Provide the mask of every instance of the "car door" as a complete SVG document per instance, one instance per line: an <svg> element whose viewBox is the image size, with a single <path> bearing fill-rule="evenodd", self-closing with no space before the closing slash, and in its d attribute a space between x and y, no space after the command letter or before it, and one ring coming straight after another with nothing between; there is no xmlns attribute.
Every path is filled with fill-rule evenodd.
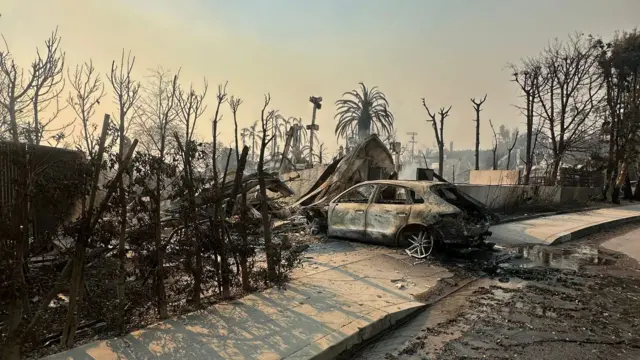
<svg viewBox="0 0 640 360"><path fill-rule="evenodd" d="M396 235L401 228L406 225L410 215L412 204L409 193L406 188L394 185L380 185L377 190L372 202L367 209L366 218L366 228L365 232L368 240L374 242L381 243L387 245L395 245Z"/></svg>
<svg viewBox="0 0 640 360"><path fill-rule="evenodd" d="M357 240L365 240L366 211L372 196L375 192L376 184L363 184L347 191L331 202L328 213L328 236L345 238Z"/></svg>

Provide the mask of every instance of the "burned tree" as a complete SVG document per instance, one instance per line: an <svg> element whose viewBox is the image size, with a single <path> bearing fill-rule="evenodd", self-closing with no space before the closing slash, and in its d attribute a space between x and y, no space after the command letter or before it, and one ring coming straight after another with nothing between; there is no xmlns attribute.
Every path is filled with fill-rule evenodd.
<svg viewBox="0 0 640 360"><path fill-rule="evenodd" d="M136 59L129 53L125 59L125 54L123 50L119 67L114 60L112 63L109 78L112 88L114 92L115 102L118 108L118 136L119 142L118 161L119 169L124 167L124 157L130 145L129 140L125 135L131 121L128 117L130 111L134 106L138 99L140 87L140 83L131 78L133 67ZM118 252L119 264L119 276L117 290L118 301L119 321L118 327L122 333L124 330L124 321L126 301L124 292L126 276L125 264L126 258L126 252L125 248L127 224L127 198L125 186L125 176L119 177L118 191L118 195L120 210L120 228Z"/></svg>
<svg viewBox="0 0 640 360"><path fill-rule="evenodd" d="M60 106L60 98L63 91L65 83L64 72L64 65L65 55L59 47L61 39L57 34L57 28L45 43L46 51L44 58L39 52L33 67L36 71L34 74L34 81L29 96L33 112L33 120L27 124L25 131L25 136L28 142L34 144L39 145L43 140L50 144L57 146L67 135L67 130L73 123L66 123L52 129L49 128L66 106ZM49 111L50 116L43 120L43 113ZM52 103L56 106L52 111L49 107Z"/></svg>
<svg viewBox="0 0 640 360"><path fill-rule="evenodd" d="M534 112L536 100L535 91L540 80L541 71L539 66L532 63L528 60L524 62L520 68L514 65L510 65L513 72L513 81L517 83L525 98L525 108L524 108L526 128L525 163L525 171L522 184L529 185L531 171L533 164L533 156L535 145L539 132L535 134L536 138L534 141Z"/></svg>
<svg viewBox="0 0 640 360"><path fill-rule="evenodd" d="M489 119L489 123L492 130L494 139L493 138L492 155L492 170L497 170L497 157L498 143L498 139L497 134L493 125L491 119Z"/></svg>
<svg viewBox="0 0 640 360"><path fill-rule="evenodd" d="M619 202L620 187L625 183L630 162L638 156L640 143L640 34L637 29L633 31L617 34L611 43L597 42L599 50L598 62L605 86L606 120L602 127L603 131L607 133L609 145L609 157L606 170L607 182L605 190L605 197L615 203Z"/></svg>
<svg viewBox="0 0 640 360"><path fill-rule="evenodd" d="M45 68L52 66L52 59L59 54L50 55L51 48L47 48L46 60L33 62L26 77L24 70L17 65L9 50L5 40L6 50L0 50L0 114L3 118L0 123L9 133L12 144L7 147L11 157L15 173L13 197L6 209L0 209L1 221L0 250L3 261L2 270L7 273L1 275L0 281L9 287L9 307L7 323L7 345L3 351L3 356L10 359L19 359L24 333L24 316L31 316L26 277L29 264L25 261L29 256L29 245L30 233L33 228L29 218L31 208L32 190L34 170L30 165L26 148L19 143L25 138L21 121L30 121L25 112L33 103L30 95L36 78L45 72Z"/></svg>
<svg viewBox="0 0 640 360"><path fill-rule="evenodd" d="M267 267L268 281L273 282L276 278L276 265L274 259L275 255L272 242L271 229L271 221L267 196L267 192L265 178L266 173L264 169L265 153L268 145L274 138L269 136L270 130L270 126L273 126L273 120L277 113L274 109L268 112L266 110L270 103L272 97L268 94L265 96L264 105L262 109L260 121L261 125L261 142L258 165L259 189L261 204L261 213L263 225L263 232L267 262Z"/></svg>
<svg viewBox="0 0 640 360"><path fill-rule="evenodd" d="M229 105L232 113L234 124L234 138L236 158L238 162L240 160L239 145L239 135L238 130L237 113L240 106L243 102L241 98L236 98L232 95L229 100ZM245 145L243 140L243 147Z"/></svg>
<svg viewBox="0 0 640 360"><path fill-rule="evenodd" d="M230 274L228 257L229 251L226 240L226 233L224 230L225 225L221 199L224 185L226 178L231 151L227 155L226 163L222 181L220 181L217 166L218 126L221 116L219 112L221 105L226 101L227 97L226 87L227 83L223 85L219 85L216 97L217 102L216 109L212 122L212 134L213 138L212 145L213 177L214 199L213 217L209 219L212 233L212 239L213 243L210 247L214 249L215 265L218 266L217 258L220 258L219 271L215 271L219 274L218 283L221 289L222 296L225 300L230 297Z"/></svg>
<svg viewBox="0 0 640 360"><path fill-rule="evenodd" d="M437 143L439 152L439 164L438 175L442 176L443 172L444 162L444 142L443 135L444 121L449 115L452 106L446 109L443 107L437 112L431 113L426 103L424 98L422 98L422 104L426 111L429 117L426 122L431 122L433 128ZM440 124L438 126L438 120ZM439 119L436 117L439 116Z"/></svg>
<svg viewBox="0 0 640 360"><path fill-rule="evenodd" d="M0 105L6 113L9 126L9 131L13 142L18 143L20 139L20 130L19 125L20 117L24 116L24 111L28 109L31 104L29 95L36 77L40 70L37 62L33 63L29 74L25 80L24 70L17 65L8 48L0 53Z"/></svg>
<svg viewBox="0 0 640 360"><path fill-rule="evenodd" d="M598 123L595 116L602 105L601 91L604 86L598 67L598 48L595 41L591 38L586 38L581 34L574 34L565 42L557 40L546 47L535 63L540 70L540 79L533 83L533 92L538 105L535 110L544 122L553 157L553 162L548 181L550 185L555 184L560 166L566 155L578 151L584 151L588 141L598 129Z"/></svg>
<svg viewBox="0 0 640 360"><path fill-rule="evenodd" d="M178 90L177 103L178 118L184 126L184 132L182 137L176 132L174 136L178 146L178 151L182 161L181 186L179 193L183 194L186 199L185 205L181 209L181 219L184 230L184 239L188 243L190 254L187 260L187 267L193 276L194 280L191 300L196 307L200 307L201 302L203 267L202 260L202 240L197 220L196 197L196 184L194 164L198 154L198 147L194 138L195 128L198 120L203 114L206 109L204 102L208 87L205 80L203 91L198 92L192 86L186 91L181 88ZM191 261L195 259L195 264Z"/></svg>
<svg viewBox="0 0 640 360"><path fill-rule="evenodd" d="M148 140L145 146L149 154L149 170L153 184L150 189L146 189L151 196L151 210L150 217L153 229L153 239L155 255L155 266L153 278L155 291L156 305L159 317L163 319L168 317L164 269L164 262L165 252L162 242L161 206L163 199L167 196L166 192L168 185L165 180L173 173L173 167L167 163L167 154L174 142L171 135L176 129L176 100L178 93L178 74L172 76L162 68L158 68L153 72L149 82L142 87L143 92L138 110L140 115L136 122L136 132Z"/></svg>
<svg viewBox="0 0 640 360"><path fill-rule="evenodd" d="M476 119L474 120L476 123L476 132L475 155L475 170L479 170L479 159L480 137L480 117L481 107L487 99L486 93L482 99L478 101L474 98L471 99L474 109L476 113Z"/></svg>
<svg viewBox="0 0 640 360"><path fill-rule="evenodd" d="M510 170L511 158L512 153L516 145L517 141L519 137L519 131L516 127L512 135L512 142L510 146L508 144L507 151L507 159L506 170Z"/></svg>
<svg viewBox="0 0 640 360"><path fill-rule="evenodd" d="M105 95L104 86L90 59L90 61L76 67L73 74L68 70L67 74L72 90L69 94L67 102L80 121L81 129L81 138L76 141L76 148L85 152L90 159L94 159L99 139L97 134L98 128L96 123L90 122L95 114L96 107Z"/></svg>

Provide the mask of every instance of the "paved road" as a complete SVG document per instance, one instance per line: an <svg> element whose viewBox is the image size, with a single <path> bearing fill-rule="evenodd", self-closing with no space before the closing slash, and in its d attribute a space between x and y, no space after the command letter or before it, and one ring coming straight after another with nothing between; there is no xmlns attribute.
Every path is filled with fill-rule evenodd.
<svg viewBox="0 0 640 360"><path fill-rule="evenodd" d="M626 329L637 321L640 313L632 309L637 309L638 285L640 281L640 266L631 264L621 258L600 254L598 246L622 253L640 262L640 225L628 225L614 231L591 235L580 241L550 247L534 246L549 252L545 262L535 261L536 268L514 266L503 275L481 278L470 286L427 309L412 320L364 347L349 359L360 360L405 360L422 359L496 358L494 351L510 358L533 359L599 359L606 358L637 359L640 351L632 347L624 348L609 345L608 340L631 334ZM576 263L586 268L558 265L553 262L569 262L582 259ZM585 345L582 341L584 337L593 343L598 345ZM568 343L556 340L561 332ZM509 348L505 341L515 342L516 348ZM536 348L535 341L550 343ZM612 287L618 290L613 294L605 290ZM612 304L608 309L602 309L603 303ZM607 257L607 261L599 262L600 256ZM527 328L517 328L524 323L529 324ZM628 318L619 314L630 313ZM548 333L550 327L556 332ZM606 334L604 340L597 338ZM526 275L519 278L520 272ZM582 329L583 333L574 329ZM506 282L500 277L505 276Z"/></svg>
<svg viewBox="0 0 640 360"><path fill-rule="evenodd" d="M640 228L638 228L629 232L615 237L601 244L605 248L615 251L620 252L640 262Z"/></svg>

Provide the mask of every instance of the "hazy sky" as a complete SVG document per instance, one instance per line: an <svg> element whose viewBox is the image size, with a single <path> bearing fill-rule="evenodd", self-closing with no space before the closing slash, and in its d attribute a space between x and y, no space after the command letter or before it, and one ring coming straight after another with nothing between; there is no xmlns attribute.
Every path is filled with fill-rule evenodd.
<svg viewBox="0 0 640 360"><path fill-rule="evenodd" d="M123 48L137 56L135 75L142 80L148 69L161 65L170 69L182 68L183 81L200 86L204 76L210 83L209 104L213 108L215 84L229 80L229 92L245 99L238 114L243 127L258 119L264 93L271 92L273 106L286 116L302 117L305 122L310 121L311 105L307 100L310 95L324 96L324 105L317 118L321 139L332 151L337 147L334 135L334 101L361 81L370 86L378 86L387 96L396 119L397 132L402 143L408 141L407 131L417 131L420 145L431 146L436 142L420 100L423 96L431 108L454 105L445 127L445 142L454 141L455 148L472 148L474 143L474 113L469 99L489 93L484 108L481 142L489 148L492 136L487 120L491 118L495 124L522 128L522 118L512 105L518 101L516 87L510 80L507 64L536 53L553 37L564 37L575 30L609 37L616 29L632 29L640 20L640 1L636 0L324 0L180 0L117 0L113 1L75 0L0 0L0 31L6 38L14 54L25 65L52 30L58 25L69 66L91 59L101 73L108 72L111 60L118 58ZM230 114L226 106L223 135L227 143L232 140ZM209 117L201 119L199 130L203 139L211 139ZM103 101L105 111L112 111L108 101Z"/></svg>

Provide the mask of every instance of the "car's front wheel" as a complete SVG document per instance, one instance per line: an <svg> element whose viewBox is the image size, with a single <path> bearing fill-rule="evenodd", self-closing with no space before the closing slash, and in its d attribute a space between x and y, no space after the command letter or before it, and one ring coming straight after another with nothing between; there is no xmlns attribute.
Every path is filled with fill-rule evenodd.
<svg viewBox="0 0 640 360"><path fill-rule="evenodd" d="M429 256L434 250L436 243L436 239L432 230L424 227L416 227L403 230L399 239L399 244L405 248L405 252L410 256L419 259L423 259Z"/></svg>

